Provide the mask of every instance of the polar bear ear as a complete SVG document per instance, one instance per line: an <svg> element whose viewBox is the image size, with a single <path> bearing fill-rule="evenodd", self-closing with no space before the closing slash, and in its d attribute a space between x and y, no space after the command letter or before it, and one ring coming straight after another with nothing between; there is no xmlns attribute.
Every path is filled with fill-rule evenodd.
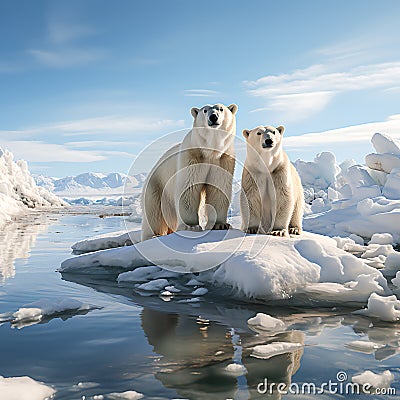
<svg viewBox="0 0 400 400"><path fill-rule="evenodd" d="M191 115L194 117L192 118L196 118L199 112L199 108L194 107L192 108L191 109Z"/></svg>
<svg viewBox="0 0 400 400"><path fill-rule="evenodd" d="M231 112L234 116L238 110L238 106L236 104L232 104L227 107Z"/></svg>
<svg viewBox="0 0 400 400"><path fill-rule="evenodd" d="M242 132L243 136L247 139L249 137L250 131L251 130L244 129Z"/></svg>
<svg viewBox="0 0 400 400"><path fill-rule="evenodd" d="M277 129L281 136L282 136L285 130L285 127L283 126L279 126L275 129Z"/></svg>

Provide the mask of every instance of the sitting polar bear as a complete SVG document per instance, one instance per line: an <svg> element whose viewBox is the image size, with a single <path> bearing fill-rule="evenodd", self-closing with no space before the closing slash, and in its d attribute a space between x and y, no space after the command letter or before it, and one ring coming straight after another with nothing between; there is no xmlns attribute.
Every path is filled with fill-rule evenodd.
<svg viewBox="0 0 400 400"><path fill-rule="evenodd" d="M303 207L304 199L303 190L300 178L295 168L282 148L282 139L285 128L281 126L276 128L268 126L259 126L251 130L244 130L243 134L247 143L247 153L242 176L242 187L240 201L242 220L242 230L248 233L266 233L279 236L288 236L288 234L300 234L302 230Z"/></svg>
<svg viewBox="0 0 400 400"><path fill-rule="evenodd" d="M221 104L203 106L202 109L192 108L191 113L194 118L193 127L184 138L182 143L176 145L165 152L150 172L145 183L142 196L143 221L142 226L142 241L154 236L163 235L179 230L202 231L199 222L199 210L204 203L207 220L207 229L228 229L227 214L232 192L232 183L235 164L234 145L234 140L236 132L236 114L238 107L234 104L227 107Z"/></svg>

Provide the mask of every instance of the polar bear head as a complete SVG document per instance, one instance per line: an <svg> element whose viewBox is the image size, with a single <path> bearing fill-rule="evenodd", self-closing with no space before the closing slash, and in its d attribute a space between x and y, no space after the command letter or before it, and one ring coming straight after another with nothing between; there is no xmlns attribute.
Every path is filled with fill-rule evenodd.
<svg viewBox="0 0 400 400"><path fill-rule="evenodd" d="M279 126L276 128L267 124L266 126L259 126L251 130L243 129L243 135L250 146L259 154L274 152L281 147L282 139L285 129L283 126Z"/></svg>
<svg viewBox="0 0 400 400"><path fill-rule="evenodd" d="M229 132L235 131L236 125L236 120L235 115L238 109L238 105L234 104L229 105L228 107L222 104L216 104L214 105L206 105L199 109L199 108L194 107L191 109L191 113L194 119L193 127L198 128L206 128L217 129Z"/></svg>

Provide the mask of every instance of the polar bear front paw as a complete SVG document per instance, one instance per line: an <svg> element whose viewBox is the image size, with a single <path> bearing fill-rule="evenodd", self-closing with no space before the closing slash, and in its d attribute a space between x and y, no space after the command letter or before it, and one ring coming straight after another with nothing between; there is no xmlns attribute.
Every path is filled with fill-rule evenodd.
<svg viewBox="0 0 400 400"><path fill-rule="evenodd" d="M244 232L248 234L255 234L259 233L259 228L257 227L250 227L244 230Z"/></svg>
<svg viewBox="0 0 400 400"><path fill-rule="evenodd" d="M181 224L178 228L177 230L180 231L190 231L199 232L203 230L201 226L199 225L191 225Z"/></svg>
<svg viewBox="0 0 400 400"><path fill-rule="evenodd" d="M289 230L289 234L298 235L302 234L301 233L301 229L298 227L290 227Z"/></svg>
<svg viewBox="0 0 400 400"><path fill-rule="evenodd" d="M227 230L231 228L231 225L228 223L216 223L212 228L212 230Z"/></svg>
<svg viewBox="0 0 400 400"><path fill-rule="evenodd" d="M274 230L268 233L271 235L276 236L282 237L287 236L288 236L287 233L286 229L283 229L279 230Z"/></svg>

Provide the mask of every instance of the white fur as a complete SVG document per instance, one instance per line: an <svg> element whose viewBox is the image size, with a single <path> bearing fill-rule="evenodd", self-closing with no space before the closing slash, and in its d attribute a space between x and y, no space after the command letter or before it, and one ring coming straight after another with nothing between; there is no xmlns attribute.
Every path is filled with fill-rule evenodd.
<svg viewBox="0 0 400 400"><path fill-rule="evenodd" d="M268 233L281 236L286 236L290 233L300 234L302 230L303 204L303 190L299 175L282 148L283 126L276 128L268 126L259 126L251 130L244 130L242 135L246 138L247 146L247 154L242 176L241 206L242 222L242 230L249 233Z"/></svg>
<svg viewBox="0 0 400 400"><path fill-rule="evenodd" d="M142 228L142 241L154 236L163 235L179 230L202 230L199 221L199 210L205 201L208 224L207 228L218 229L229 229L226 219L232 191L232 182L235 163L233 142L236 132L236 105L225 106L220 103L213 106L207 105L200 109L192 108L191 112L194 119L193 128L184 138L182 142L169 149L160 159L153 168L147 178L144 186L142 198L143 217ZM210 125L212 117L216 125Z"/></svg>

